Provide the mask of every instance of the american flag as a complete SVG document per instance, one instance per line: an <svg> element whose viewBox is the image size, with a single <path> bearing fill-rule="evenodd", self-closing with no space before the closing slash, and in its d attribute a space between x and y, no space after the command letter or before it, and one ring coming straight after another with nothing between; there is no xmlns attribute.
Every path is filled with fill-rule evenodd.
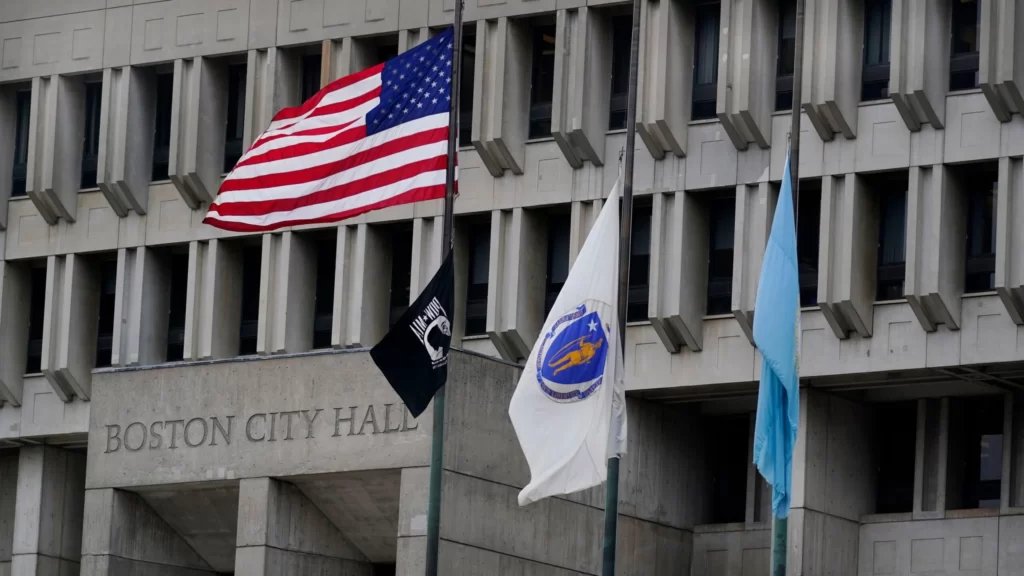
<svg viewBox="0 0 1024 576"><path fill-rule="evenodd" d="M379 208L445 197L445 188L453 53L453 31L452 27L426 42L382 64L331 82L301 106L281 110L225 179L203 222L231 231L266 231L294 225L340 221Z"/></svg>

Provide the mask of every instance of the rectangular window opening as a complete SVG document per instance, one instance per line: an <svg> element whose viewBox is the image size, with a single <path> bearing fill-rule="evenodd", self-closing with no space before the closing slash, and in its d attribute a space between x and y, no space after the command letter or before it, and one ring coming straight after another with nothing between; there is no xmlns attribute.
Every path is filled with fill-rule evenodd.
<svg viewBox="0 0 1024 576"><path fill-rule="evenodd" d="M976 293L994 290L996 227L996 197L997 173L995 165L990 163L982 167L960 166L964 173L960 173L960 184L966 195L966 234L965 293Z"/></svg>
<svg viewBox="0 0 1024 576"><path fill-rule="evenodd" d="M155 116L155 123L151 179L155 181L168 180L168 173L173 93L173 73L160 73L156 75Z"/></svg>
<svg viewBox="0 0 1024 576"><path fill-rule="evenodd" d="M731 297L733 266L735 197L726 197L712 200L709 205L709 231L710 235L708 263L707 315L728 314L732 306Z"/></svg>
<svg viewBox="0 0 1024 576"><path fill-rule="evenodd" d="M245 104L245 93L247 65L243 64L232 64L228 66L228 88L227 115L224 160L224 172L227 173L231 171L240 158L244 151L242 145L244 126Z"/></svg>
<svg viewBox="0 0 1024 576"><path fill-rule="evenodd" d="M821 193L820 187L821 183L820 179L799 182L799 188L797 226L797 247L800 296L800 305L804 307L817 305L819 236Z"/></svg>
<svg viewBox="0 0 1024 576"><path fill-rule="evenodd" d="M547 238L544 313L547 316L567 278L569 269L570 215L566 214L549 214L547 221Z"/></svg>
<svg viewBox="0 0 1024 576"><path fill-rule="evenodd" d="M706 463L711 486L709 523L718 524L744 522L746 514L746 507L748 458L751 436L749 414L708 416L705 420L705 445Z"/></svg>
<svg viewBox="0 0 1024 576"><path fill-rule="evenodd" d="M169 296L167 345L166 358L167 362L181 361L184 356L184 340L188 279L189 254L187 246L173 248L169 256Z"/></svg>
<svg viewBox="0 0 1024 576"><path fill-rule="evenodd" d="M1003 406L1002 396L986 397L962 398L951 399L947 491L947 509L958 509L999 508L1002 476Z"/></svg>
<svg viewBox="0 0 1024 576"><path fill-rule="evenodd" d="M315 238L316 260L316 274L313 337L312 349L325 349L331 347L331 336L333 320L335 276L336 269L337 233L329 233Z"/></svg>
<svg viewBox="0 0 1024 576"><path fill-rule="evenodd" d="M11 197L26 196L27 161L31 103L31 90L18 90L15 94L15 113L16 117L15 124L14 147L12 186Z"/></svg>
<svg viewBox="0 0 1024 576"><path fill-rule="evenodd" d="M890 97L888 92L890 56L890 42L892 7L891 0L867 0L864 9L864 38L861 101L881 100Z"/></svg>
<svg viewBox="0 0 1024 576"><path fill-rule="evenodd" d="M777 61L775 110L792 110L792 103L793 78L795 55L795 36L796 28L795 24L796 10L795 0L779 0Z"/></svg>
<svg viewBox="0 0 1024 576"><path fill-rule="evenodd" d="M471 228L469 232L469 255L468 260L465 333L467 336L482 335L486 333L487 296L488 288L490 244L490 225L486 222L481 222Z"/></svg>
<svg viewBox="0 0 1024 576"><path fill-rule="evenodd" d="M950 91L976 88L979 84L979 62L980 2L976 0L957 0L952 3L952 43L950 53Z"/></svg>
<svg viewBox="0 0 1024 576"><path fill-rule="evenodd" d="M459 96L459 147L471 146L472 132L473 96L475 77L475 55L476 42L475 25L464 26L462 43Z"/></svg>
<svg viewBox="0 0 1024 576"><path fill-rule="evenodd" d="M97 184L97 170L101 109L102 81L85 82L84 137L82 159L80 189L96 188Z"/></svg>
<svg viewBox="0 0 1024 576"><path fill-rule="evenodd" d="M320 90L321 84L321 72L322 54L320 53L302 55L301 62L300 99L301 103L305 103Z"/></svg>
<svg viewBox="0 0 1024 576"><path fill-rule="evenodd" d="M632 20L631 14L624 14L611 17L612 29L612 59L609 113L609 130L615 130L626 129L626 118L628 91Z"/></svg>
<svg viewBox="0 0 1024 576"><path fill-rule="evenodd" d="M917 420L917 401L904 401L877 405L875 412L875 428L874 443L877 466L875 480L876 492L875 513L883 514L912 512L913 508L913 500L916 446Z"/></svg>
<svg viewBox="0 0 1024 576"><path fill-rule="evenodd" d="M879 177L868 177L877 195L879 214L879 224L876 281L876 301L896 300L904 298L904 291L906 251L907 196L908 178L906 172L902 172Z"/></svg>
<svg viewBox="0 0 1024 576"><path fill-rule="evenodd" d="M45 311L46 277L47 273L45 260L32 267L30 275L29 313L28 342L25 374L35 374L41 372L41 357Z"/></svg>
<svg viewBox="0 0 1024 576"><path fill-rule="evenodd" d="M107 258L98 262L99 274L99 284L100 294L98 316L95 368L110 367L112 359L112 343L114 323L114 313L116 293L116 282L117 260L113 258Z"/></svg>
<svg viewBox="0 0 1024 576"><path fill-rule="evenodd" d="M648 319L649 285L652 206L648 204L635 204L632 222L629 273L629 288L627 304L627 322L644 321Z"/></svg>
<svg viewBox="0 0 1024 576"><path fill-rule="evenodd" d="M533 139L551 136L551 129L553 86L555 46L555 25L534 25L530 28L532 43L531 85L528 138Z"/></svg>
<svg viewBox="0 0 1024 576"><path fill-rule="evenodd" d="M411 224L395 225L390 235L391 249L390 301L389 314L389 328L395 325L408 308L410 303L411 270L413 233Z"/></svg>
<svg viewBox="0 0 1024 576"><path fill-rule="evenodd" d="M256 243L242 245L242 272L241 307L239 335L239 356L256 354L257 347L260 283L261 285L262 245L257 241Z"/></svg>
<svg viewBox="0 0 1024 576"><path fill-rule="evenodd" d="M692 120L708 119L716 117L717 85L719 38L719 21L721 9L719 1L703 1L695 7L695 40L693 69Z"/></svg>

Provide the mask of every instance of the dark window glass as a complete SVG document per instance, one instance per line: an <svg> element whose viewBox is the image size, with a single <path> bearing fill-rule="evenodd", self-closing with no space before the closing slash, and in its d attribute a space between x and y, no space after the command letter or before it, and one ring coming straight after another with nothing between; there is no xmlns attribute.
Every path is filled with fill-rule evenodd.
<svg viewBox="0 0 1024 576"><path fill-rule="evenodd" d="M867 0L865 5L864 24L864 58L862 74L862 89L861 100L866 101L883 99L888 97L891 15L892 11L891 0Z"/></svg>
<svg viewBox="0 0 1024 576"><path fill-rule="evenodd" d="M800 182L798 205L797 236L798 268L801 306L812 306L817 304L820 209L821 196L820 191L820 180Z"/></svg>
<svg viewBox="0 0 1024 576"><path fill-rule="evenodd" d="M172 110L173 74L156 74L156 111L153 158L151 178L155 181L168 179L168 168Z"/></svg>
<svg viewBox="0 0 1024 576"><path fill-rule="evenodd" d="M398 48L397 43L392 44L382 44L377 47L376 52L376 57L377 63L383 63L398 55Z"/></svg>
<svg viewBox="0 0 1024 576"><path fill-rule="evenodd" d="M29 298L29 310L28 345L25 374L33 374L41 371L41 356L45 311L46 271L45 266L31 269L31 282Z"/></svg>
<svg viewBox="0 0 1024 576"><path fill-rule="evenodd" d="M228 65L228 92L227 115L224 162L224 173L230 172L234 167L243 153L242 144L244 125L245 104L246 64Z"/></svg>
<svg viewBox="0 0 1024 576"><path fill-rule="evenodd" d="M894 191L882 191L880 199L880 211L876 301L900 299L904 297L905 263L906 255L906 215L907 193L905 189Z"/></svg>
<svg viewBox="0 0 1024 576"><path fill-rule="evenodd" d="M97 168L100 126L102 82L86 82L85 87L85 106L84 117L85 121L80 188L84 189L96 187L97 183Z"/></svg>
<svg viewBox="0 0 1024 576"><path fill-rule="evenodd" d="M1001 396L951 399L950 421L949 476L947 483L961 489L949 497L948 509L998 508L1000 504L1000 495L1002 471L1003 404Z"/></svg>
<svg viewBox="0 0 1024 576"><path fill-rule="evenodd" d="M652 206L634 206L633 219L631 231L631 240L629 278L629 288L627 306L627 322L648 320L650 250Z"/></svg>
<svg viewBox="0 0 1024 576"><path fill-rule="evenodd" d="M748 459L750 436L750 419L747 414L711 417L706 420L705 451L711 483L711 510L710 522L715 524L745 521Z"/></svg>
<svg viewBox="0 0 1024 576"><path fill-rule="evenodd" d="M313 349L323 349L331 347L331 336L333 316L334 292L336 261L336 250L337 244L336 237L328 236L316 239L317 262L316 275L313 344Z"/></svg>
<svg viewBox="0 0 1024 576"><path fill-rule="evenodd" d="M703 2L696 7L695 32L695 41L693 74L692 120L714 118L716 113L720 3L716 2Z"/></svg>
<svg viewBox="0 0 1024 576"><path fill-rule="evenodd" d="M478 335L486 333L486 319L489 265L490 237L490 225L480 225L471 229L469 237L469 256L467 286L466 315L466 324L465 331L466 335Z"/></svg>
<svg viewBox="0 0 1024 576"><path fill-rule="evenodd" d="M792 110L792 97L795 54L795 34L796 30L795 19L795 0L780 0L778 20L779 24L778 35L777 60L776 94L775 105L775 110Z"/></svg>
<svg viewBox="0 0 1024 576"><path fill-rule="evenodd" d="M373 571L372 576L396 576L396 564L373 564Z"/></svg>
<svg viewBox="0 0 1024 576"><path fill-rule="evenodd" d="M301 60L301 75L300 98L302 104L308 100L320 90L321 78L321 67L322 57L320 53L314 54L304 55Z"/></svg>
<svg viewBox="0 0 1024 576"><path fill-rule="evenodd" d="M610 130L624 129L626 125L626 117L628 90L630 50L631 44L632 22L631 16L623 15L612 18L612 58L609 127Z"/></svg>
<svg viewBox="0 0 1024 576"><path fill-rule="evenodd" d="M528 137L532 139L551 136L551 128L555 41L555 26L532 26L532 56L531 87Z"/></svg>
<svg viewBox="0 0 1024 576"><path fill-rule="evenodd" d="M259 244L243 246L242 253L242 278L239 355L250 355L257 353L258 318L259 310L259 298L261 278L262 248Z"/></svg>
<svg viewBox="0 0 1024 576"><path fill-rule="evenodd" d="M15 98L16 102L16 115L12 187L11 196L21 196L26 194L27 157L31 104L31 92L27 90L17 91Z"/></svg>
<svg viewBox="0 0 1024 576"><path fill-rule="evenodd" d="M180 252L170 254L169 267L169 300L167 345L166 360L170 362L183 360L187 293L188 269L189 252Z"/></svg>
<svg viewBox="0 0 1024 576"><path fill-rule="evenodd" d="M105 260L100 263L100 295L98 317L95 367L107 367L111 365L115 299L116 291L116 276L117 264L116 260Z"/></svg>
<svg viewBox="0 0 1024 576"><path fill-rule="evenodd" d="M914 474L916 449L917 411L916 401L879 404L876 411L875 451L877 455L875 512L880 514L911 512L913 508Z"/></svg>
<svg viewBox="0 0 1024 576"><path fill-rule="evenodd" d="M391 237L392 261L390 281L390 304L389 327L393 326L409 307L410 299L412 244L412 227L403 226L396 228Z"/></svg>
<svg viewBox="0 0 1024 576"><path fill-rule="evenodd" d="M547 228L546 269L545 286L545 316L549 313L567 277L569 269L569 245L570 223L568 215L553 215L548 219Z"/></svg>
<svg viewBox="0 0 1024 576"><path fill-rule="evenodd" d="M475 47L476 41L475 26L468 26L463 34L462 55L459 102L459 146L470 146L472 134L473 98L475 67Z"/></svg>
<svg viewBox="0 0 1024 576"><path fill-rule="evenodd" d="M950 90L959 90L975 88L979 83L979 38L980 2L976 0L953 0L952 5L952 38L950 72Z"/></svg>
<svg viewBox="0 0 1024 576"><path fill-rule="evenodd" d="M995 254L995 208L995 183L984 182L974 192L968 192L967 205L966 263L965 292L970 293L994 290Z"/></svg>
<svg viewBox="0 0 1024 576"><path fill-rule="evenodd" d="M731 309L731 297L733 266L735 198L722 198L714 200L710 203L710 231L707 297L707 314L711 315L728 313Z"/></svg>

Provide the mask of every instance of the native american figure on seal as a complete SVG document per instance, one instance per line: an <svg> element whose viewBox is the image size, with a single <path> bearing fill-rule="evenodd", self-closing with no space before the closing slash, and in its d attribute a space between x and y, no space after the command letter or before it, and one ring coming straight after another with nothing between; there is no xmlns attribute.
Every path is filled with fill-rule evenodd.
<svg viewBox="0 0 1024 576"><path fill-rule="evenodd" d="M589 335L585 335L568 343L561 348L552 356L552 360L549 361L548 366L555 369L553 374L557 374L563 371L573 367L589 363L603 344L603 337L596 342L588 342Z"/></svg>

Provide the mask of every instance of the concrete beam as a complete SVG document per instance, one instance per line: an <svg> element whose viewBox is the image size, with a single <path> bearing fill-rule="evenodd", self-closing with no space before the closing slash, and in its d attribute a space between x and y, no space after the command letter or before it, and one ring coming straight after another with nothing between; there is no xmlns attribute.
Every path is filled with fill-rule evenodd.
<svg viewBox="0 0 1024 576"><path fill-rule="evenodd" d="M189 271L184 339L184 359L191 360L233 357L238 354L240 332L242 265L240 252L228 241L214 239L207 242L192 241L189 250Z"/></svg>
<svg viewBox="0 0 1024 576"><path fill-rule="evenodd" d="M130 209L138 214L146 214L152 169L153 141L156 116L156 75L151 68L125 66L104 69L101 104L100 131L97 171L97 183L117 216L124 217Z"/></svg>
<svg viewBox="0 0 1024 576"><path fill-rule="evenodd" d="M686 156L687 132L692 106L692 65L694 50L694 20L692 6L680 0L644 0L641 7L641 31L637 93L637 132L653 158L662 159L669 153L679 156Z"/></svg>
<svg viewBox="0 0 1024 576"><path fill-rule="evenodd" d="M410 304L418 297L440 267L441 259L441 248L443 241L443 216L438 216L429 218L417 218L413 220L413 233L410 293Z"/></svg>
<svg viewBox="0 0 1024 576"><path fill-rule="evenodd" d="M996 194L996 256L995 287L1011 319L1018 325L1024 324L1024 159L1017 157L1004 157L999 159L999 169Z"/></svg>
<svg viewBox="0 0 1024 576"><path fill-rule="evenodd" d="M736 189L732 292L732 311L744 333L753 345L753 322L757 288L760 277L761 266L778 198L778 189L774 184L764 182L751 185L738 185Z"/></svg>
<svg viewBox="0 0 1024 576"><path fill-rule="evenodd" d="M82 78L56 75L32 78L32 89L26 183L27 193L46 222L53 225L61 218L73 223L77 215L77 205L81 174L82 150L84 139L84 116L82 112L84 106L85 88Z"/></svg>
<svg viewBox="0 0 1024 576"><path fill-rule="evenodd" d="M655 194L652 213L649 315L652 325L666 349L675 354L684 345L694 351L699 351L703 344L703 317L706 311L707 281L707 264L709 245L709 233L707 212L694 195L685 192Z"/></svg>
<svg viewBox="0 0 1024 576"><path fill-rule="evenodd" d="M334 309L332 333L332 346L336 348L370 346L375 345L386 334L388 326L391 262L390 244L378 228L364 223L357 226L342 225L339 229L336 255Z"/></svg>
<svg viewBox="0 0 1024 576"><path fill-rule="evenodd" d="M979 61L979 83L996 117L1002 122L1009 122L1013 113L1024 114L1024 97L1021 92L1021 84L1024 80L1024 37L1018 31L1024 28L1024 0L992 0L981 3Z"/></svg>
<svg viewBox="0 0 1024 576"><path fill-rule="evenodd" d="M257 340L257 352L262 354L302 352L312 349L316 278L316 256L313 245L299 234L289 231L280 234L263 234L263 244Z"/></svg>
<svg viewBox="0 0 1024 576"><path fill-rule="evenodd" d="M527 357L543 325L544 317L544 284L545 280L547 231L537 214L520 208L509 211L497 210L492 212L487 307L487 334L503 358L514 362ZM527 259L526 254L534 256Z"/></svg>
<svg viewBox="0 0 1024 576"><path fill-rule="evenodd" d="M83 512L85 488L85 455L46 446L21 447L17 469L17 499L15 511L11 574L19 576L54 576L77 572L81 555L83 531Z"/></svg>
<svg viewBox="0 0 1024 576"><path fill-rule="evenodd" d="M528 132L528 105L530 93L530 72L532 48L525 23L503 17L492 20L478 20L477 25L471 141L484 165L493 177L501 177L506 169L516 174L523 174L525 166L525 143Z"/></svg>
<svg viewBox="0 0 1024 576"><path fill-rule="evenodd" d="M951 0L932 0L925 2L914 0L893 0L890 42L890 74L889 93L908 129L918 132L924 122L936 129L944 128L946 94L949 86L949 71Z"/></svg>
<svg viewBox="0 0 1024 576"><path fill-rule="evenodd" d="M805 22L805 40L812 49L804 51L803 101L801 105L822 141L831 141L836 133L842 133L848 139L856 137L857 113L860 100L863 35L863 0L820 0L808 4Z"/></svg>
<svg viewBox="0 0 1024 576"><path fill-rule="evenodd" d="M746 150L751 143L767 150L771 141L771 118L774 111L774 82L776 66L778 23L778 11L775 3L770 0L723 0L721 4L721 36L717 93L717 116L737 150Z"/></svg>
<svg viewBox="0 0 1024 576"><path fill-rule="evenodd" d="M584 160L600 167L604 163L605 137L608 127L608 118L612 53L612 32L610 18L601 12L584 7L571 10L558 10L556 20L556 37L552 118L552 133L567 162L575 168L580 168Z"/></svg>
<svg viewBox="0 0 1024 576"><path fill-rule="evenodd" d="M214 59L198 56L194 58L174 60L174 70L170 146L168 169L169 176L185 202L194 211L205 203L211 202L219 189L224 164L225 130L212 128L226 125L227 74L225 67Z"/></svg>
<svg viewBox="0 0 1024 576"><path fill-rule="evenodd" d="M0 400L18 407L22 404L23 378L27 354L29 327L29 308L31 280L31 269L18 263L0 260Z"/></svg>
<svg viewBox="0 0 1024 576"><path fill-rule="evenodd" d="M47 261L47 269L41 370L57 395L67 403L74 395L84 400L90 399L92 370L95 364L100 281L98 275L85 256L70 254L65 256L50 256Z"/></svg>

